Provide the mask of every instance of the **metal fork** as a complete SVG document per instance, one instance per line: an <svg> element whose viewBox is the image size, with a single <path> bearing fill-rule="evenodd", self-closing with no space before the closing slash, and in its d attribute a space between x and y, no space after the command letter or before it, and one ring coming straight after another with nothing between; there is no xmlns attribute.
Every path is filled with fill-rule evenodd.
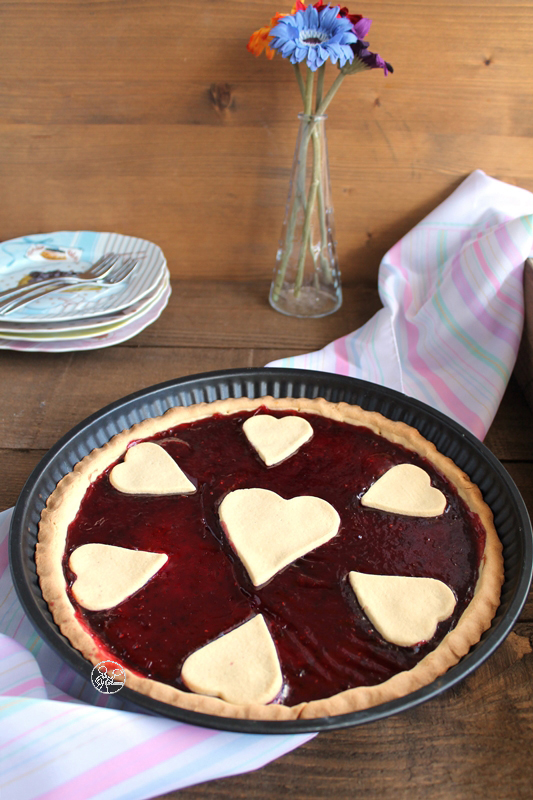
<svg viewBox="0 0 533 800"><path fill-rule="evenodd" d="M16 309L21 307L43 296L66 289L74 290L79 289L83 290L89 287L97 287L104 288L112 286L125 280L139 263L139 259L130 257L117 266L108 271L100 278L86 279L80 283L71 281L66 278L62 278L52 281L35 285L32 290L27 290L22 297L8 297L0 302L0 315L6 316Z"/></svg>
<svg viewBox="0 0 533 800"><path fill-rule="evenodd" d="M70 276L61 276L61 280L64 280L74 284L78 282L91 281L102 278L109 273L116 263L123 256L113 253L107 253L97 260L93 265L83 272ZM15 299L24 296L26 292L30 291L38 286L47 286L52 282L56 282L60 279L56 277L41 280L22 287L16 287L0 292L0 300L7 298Z"/></svg>

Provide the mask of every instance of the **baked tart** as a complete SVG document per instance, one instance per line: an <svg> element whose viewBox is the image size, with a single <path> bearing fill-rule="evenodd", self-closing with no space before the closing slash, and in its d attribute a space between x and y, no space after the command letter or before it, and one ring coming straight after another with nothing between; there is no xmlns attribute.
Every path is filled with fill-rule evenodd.
<svg viewBox="0 0 533 800"><path fill-rule="evenodd" d="M503 575L502 549L489 508L466 474L413 427L356 406L315 398L231 398L175 409L136 424L84 458L57 484L41 516L36 554L37 570L44 599L63 634L93 665L110 658L124 667L128 688L186 710L240 719L285 720L320 718L365 709L408 694L432 682L460 660L488 629L498 606Z"/></svg>

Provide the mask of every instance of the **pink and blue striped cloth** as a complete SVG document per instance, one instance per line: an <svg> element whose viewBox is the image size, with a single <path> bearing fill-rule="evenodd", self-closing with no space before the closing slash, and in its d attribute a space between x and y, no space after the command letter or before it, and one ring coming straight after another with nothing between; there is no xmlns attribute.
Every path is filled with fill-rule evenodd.
<svg viewBox="0 0 533 800"><path fill-rule="evenodd" d="M266 735L221 732L150 715L118 699L121 694L103 695L66 665L36 633L21 607L12 583L8 562L8 534L11 509L0 513L0 796L4 800L95 800L138 800L154 797L186 786L256 769L297 747L316 734Z"/></svg>
<svg viewBox="0 0 533 800"><path fill-rule="evenodd" d="M523 322L522 274L524 261L533 251L533 194L475 172L442 204L385 254L379 273L379 291L384 306L364 327L339 339L318 352L277 361L271 365L316 369L358 377L394 388L439 408L482 438L494 416L514 364ZM253 770L299 746L314 735L259 735L227 733L200 728L143 713L119 700L119 695L104 696L66 666L36 633L19 604L9 573L7 539L11 510L0 513L0 796L6 800L64 800L142 800L200 782Z"/></svg>
<svg viewBox="0 0 533 800"><path fill-rule="evenodd" d="M525 260L533 253L533 193L494 179L477 169L442 203L386 253L380 265L378 287L383 307L363 327L336 340L319 351L271 362L269 366L312 369L356 377L397 390L425 402L458 421L479 438L483 439L497 410L515 362L523 325L523 268Z"/></svg>

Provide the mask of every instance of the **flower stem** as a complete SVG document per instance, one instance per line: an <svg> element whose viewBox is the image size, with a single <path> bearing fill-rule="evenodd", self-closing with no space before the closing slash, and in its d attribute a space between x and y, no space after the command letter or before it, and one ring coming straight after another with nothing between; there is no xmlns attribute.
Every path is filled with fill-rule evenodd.
<svg viewBox="0 0 533 800"><path fill-rule="evenodd" d="M320 181L320 134L315 125L313 131L313 158L312 177L309 189L305 212L304 223L302 233L302 238L297 268L297 272L294 287L294 298L298 297L302 286L305 262L310 233L312 215L314 208L318 189Z"/></svg>
<svg viewBox="0 0 533 800"><path fill-rule="evenodd" d="M310 122L311 128L305 131L299 153L299 163L296 181L296 196L287 228L282 258L277 273L273 291L273 299L277 302L281 290L292 251L294 242L294 234L299 206L305 208L305 199L303 187L305 183L305 175L307 156L307 149L314 122ZM312 116L312 105L314 82L314 73L308 68L303 95L304 105L304 114ZM297 73L303 87L303 80L298 69Z"/></svg>
<svg viewBox="0 0 533 800"><path fill-rule="evenodd" d="M338 90L344 79L345 75L340 71L336 78L332 84L325 97L322 101L319 107L317 107L316 116L320 116L324 114L327 108Z"/></svg>
<svg viewBox="0 0 533 800"><path fill-rule="evenodd" d="M329 284L333 282L333 278L330 267L328 257L323 253L328 247L328 235L326 215L326 209L324 199L324 188L321 180L318 189L318 213L320 229L320 264L325 281ZM320 135L312 134L316 140L316 146L320 148L322 143Z"/></svg>
<svg viewBox="0 0 533 800"><path fill-rule="evenodd" d="M314 78L314 74L308 67L307 72L307 76L305 89L304 104L304 113L308 116L312 115L312 104L313 94Z"/></svg>
<svg viewBox="0 0 533 800"><path fill-rule="evenodd" d="M300 206L304 207L305 201L305 170L302 175L301 163L303 159L304 171L305 169L305 148L303 142L300 145L298 156L299 162L296 176L292 179L296 182L292 190L294 193L294 199L289 219L287 225L281 260L276 272L276 276L273 289L273 300L278 301L283 284L288 264L291 256L294 243L294 235L298 213Z"/></svg>
<svg viewBox="0 0 533 800"><path fill-rule="evenodd" d="M301 95L302 99L305 104L305 85L300 71L300 67L299 62L293 65L297 81Z"/></svg>
<svg viewBox="0 0 533 800"><path fill-rule="evenodd" d="M322 101L324 84L326 64L325 62L319 70L318 69L316 92L316 109L319 108ZM315 111L316 115L319 111Z"/></svg>

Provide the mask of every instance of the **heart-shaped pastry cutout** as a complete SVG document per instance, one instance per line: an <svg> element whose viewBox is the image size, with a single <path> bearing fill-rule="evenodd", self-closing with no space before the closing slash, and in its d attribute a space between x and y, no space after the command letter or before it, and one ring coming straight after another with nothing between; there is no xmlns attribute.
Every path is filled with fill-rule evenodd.
<svg viewBox="0 0 533 800"><path fill-rule="evenodd" d="M431 578L399 576L374 575L357 572L349 572L349 581L365 614L382 636L389 642L403 646L413 646L421 642L429 641L435 633L438 623L448 618L454 611L456 600L452 591L444 582Z"/></svg>
<svg viewBox="0 0 533 800"><path fill-rule="evenodd" d="M431 486L430 478L427 472L415 465L409 464L400 464L391 468L374 483L361 499L361 504L365 506L388 512L411 516L426 517L438 516L444 512L447 503L445 495L439 490Z"/></svg>
<svg viewBox="0 0 533 800"><path fill-rule="evenodd" d="M77 576L72 586L72 591L75 598L82 607L92 611L98 611L114 607L143 587L159 570L168 561L168 556L164 554L128 549L112 545L91 543L81 546L72 552L69 561L69 567Z"/></svg>
<svg viewBox="0 0 533 800"><path fill-rule="evenodd" d="M279 661L275 646L267 626L262 615L258 615L244 624L204 646L189 656L184 662L181 675L188 688L197 693L218 697L228 702L237 704L258 703L265 704L271 702L279 693L282 687L282 675Z"/></svg>
<svg viewBox="0 0 533 800"><path fill-rule="evenodd" d="M262 585L285 566L331 539L338 531L340 518L336 510L326 501L313 496L301 496L286 500L270 490L253 488L235 490L227 495L220 505L219 516L227 535L245 566L255 586Z"/></svg>
<svg viewBox="0 0 533 800"><path fill-rule="evenodd" d="M155 443L142 442L126 450L124 462L117 465L110 472L110 482L118 490L127 494L145 494L153 495L186 494L194 493L197 487L189 480L175 461L164 449Z"/></svg>
<svg viewBox="0 0 533 800"><path fill-rule="evenodd" d="M291 456L305 443L313 436L313 429L310 423L301 417L289 416L278 418L264 414L258 414L247 419L243 425L243 430L249 441L267 466L271 466L280 462Z"/></svg>

